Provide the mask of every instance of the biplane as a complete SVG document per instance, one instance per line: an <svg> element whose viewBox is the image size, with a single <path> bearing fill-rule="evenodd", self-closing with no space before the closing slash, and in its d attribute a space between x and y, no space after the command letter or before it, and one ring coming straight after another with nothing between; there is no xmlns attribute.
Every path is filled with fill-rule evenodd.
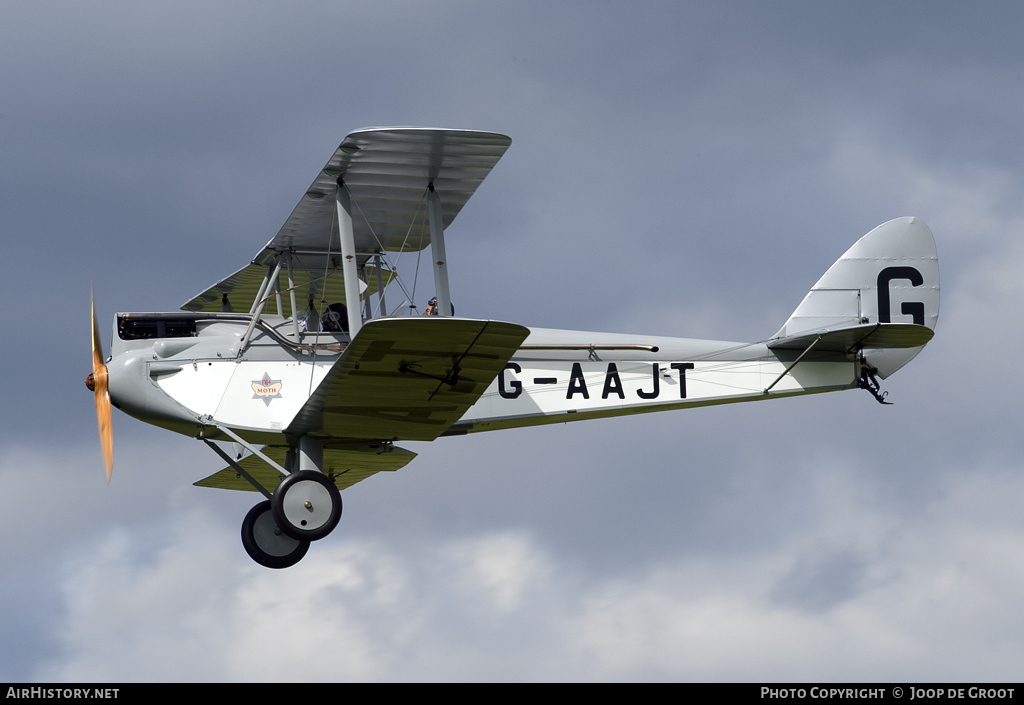
<svg viewBox="0 0 1024 705"><path fill-rule="evenodd" d="M343 513L340 491L381 471L399 471L416 456L396 443L528 426L861 388L887 404L879 383L914 358L932 337L940 306L938 264L933 236L923 221L909 216L889 221L863 236L820 278L775 335L752 343L531 328L517 323L456 317L451 299L444 232L512 143L505 135L480 131L404 127L362 129L346 136L278 232L248 264L170 312L115 314L110 356L104 359L93 306L93 371L86 384L94 392L108 483L113 463L111 405L142 421L201 440L224 462L224 468L196 482L197 486L259 492L263 496L242 521L242 546L257 563L274 569L295 565L313 542L330 535ZM392 260L399 253L429 251L436 301L420 313Z"/></svg>

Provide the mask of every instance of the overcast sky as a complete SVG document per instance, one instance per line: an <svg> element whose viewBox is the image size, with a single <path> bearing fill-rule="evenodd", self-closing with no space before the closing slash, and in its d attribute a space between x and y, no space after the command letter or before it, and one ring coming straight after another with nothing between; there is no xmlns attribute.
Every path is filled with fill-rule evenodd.
<svg viewBox="0 0 1024 705"><path fill-rule="evenodd" d="M481 680L1019 680L1024 659L1024 481L1020 417L1024 234L1024 8L1017 2L449 2L5 2L0 9L0 225L9 263L1 284L5 407L0 442L0 681ZM757 341L773 334L823 271L861 235L890 218L914 214L929 223L938 244L943 302L936 338L912 364L883 383L894 405L882 407L864 391L508 431L406 445L420 456L399 473L376 476L348 490L340 527L293 569L273 572L253 564L240 545L239 525L256 496L191 486L222 464L204 445L115 413L115 477L106 487L91 394L82 385L90 366L88 289L93 282L106 346L114 311L172 310L245 263L273 236L345 134L374 125L421 125L494 130L513 137L509 151L450 228L447 241L453 296L460 314L552 327Z"/></svg>

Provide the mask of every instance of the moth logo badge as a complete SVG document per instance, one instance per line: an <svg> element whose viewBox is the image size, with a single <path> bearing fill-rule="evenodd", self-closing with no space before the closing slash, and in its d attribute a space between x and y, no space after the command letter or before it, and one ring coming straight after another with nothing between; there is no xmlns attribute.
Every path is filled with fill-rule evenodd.
<svg viewBox="0 0 1024 705"><path fill-rule="evenodd" d="M280 391L283 385L281 380L271 380L268 373L264 373L262 379L253 381L251 386L254 391L253 399L261 399L268 407L273 399L282 398Z"/></svg>

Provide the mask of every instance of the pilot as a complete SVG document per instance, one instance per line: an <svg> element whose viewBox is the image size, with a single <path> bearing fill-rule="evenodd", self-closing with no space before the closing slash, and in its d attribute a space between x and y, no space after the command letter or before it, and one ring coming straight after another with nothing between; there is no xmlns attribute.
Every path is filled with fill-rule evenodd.
<svg viewBox="0 0 1024 705"><path fill-rule="evenodd" d="M431 316L435 316L439 315L437 308L437 297L433 297L428 303L424 312L424 315ZM451 315L455 316L454 315L455 311L454 305L452 302L451 307Z"/></svg>
<svg viewBox="0 0 1024 705"><path fill-rule="evenodd" d="M348 332L349 325L346 306L341 303L334 303L329 306L321 318L321 330L325 332Z"/></svg>

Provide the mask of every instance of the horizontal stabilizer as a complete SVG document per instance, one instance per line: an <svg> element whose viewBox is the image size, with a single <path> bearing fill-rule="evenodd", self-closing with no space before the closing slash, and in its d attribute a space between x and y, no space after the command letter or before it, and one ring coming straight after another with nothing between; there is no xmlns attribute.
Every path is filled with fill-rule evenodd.
<svg viewBox="0 0 1024 705"><path fill-rule="evenodd" d="M895 349L920 347L930 341L935 332L923 325L892 323L865 324L839 328L825 328L787 337L774 339L768 342L768 347L772 349L804 351L813 344L816 351L837 352L849 352L860 349Z"/></svg>

